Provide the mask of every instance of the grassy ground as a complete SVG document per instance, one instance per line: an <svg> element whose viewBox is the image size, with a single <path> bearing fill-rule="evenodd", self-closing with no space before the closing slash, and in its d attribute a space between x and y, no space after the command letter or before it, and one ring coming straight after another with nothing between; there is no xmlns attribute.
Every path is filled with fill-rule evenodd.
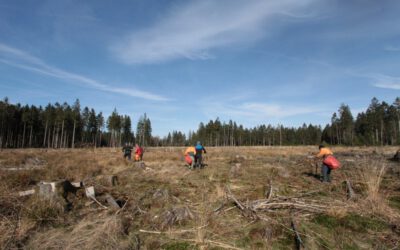
<svg viewBox="0 0 400 250"><path fill-rule="evenodd" d="M316 151L317 147L238 147L234 148L207 148L208 153L205 157L206 168L199 170L190 171L185 166L182 155L184 148L148 148L144 155L145 168L123 159L119 149L33 150L4 150L0 152L0 249L241 249L294 249L296 245L292 222L296 227L306 249L399 249L400 240L400 165L387 160L398 149L389 147L381 148L332 148L344 167L332 173L333 180L331 184L324 184L319 181L319 170L307 156ZM73 204L72 211L64 212L64 203L60 198L49 201L38 196L18 197L17 192L34 188L39 181L54 181L60 179L84 182L95 187L97 195L110 194L123 205L123 209L113 209L104 201L99 199L106 209L86 198L83 190L69 197ZM345 180L350 180L357 198L348 201ZM112 175L118 176L118 185L112 186L107 183L107 178ZM232 199L237 199L247 210L242 212ZM5 168L26 168L12 171Z"/></svg>

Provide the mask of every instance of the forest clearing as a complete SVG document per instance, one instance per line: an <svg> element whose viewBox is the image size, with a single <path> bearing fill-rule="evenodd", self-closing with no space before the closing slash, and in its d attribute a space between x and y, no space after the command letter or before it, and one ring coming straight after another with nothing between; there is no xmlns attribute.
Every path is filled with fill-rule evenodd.
<svg viewBox="0 0 400 250"><path fill-rule="evenodd" d="M320 167L309 156L318 152L315 146L294 147L208 147L204 169L188 170L183 160L183 147L146 148L143 162L130 162L123 159L119 148L75 149L5 149L0 152L0 249L238 249L398 249L400 242L400 163L388 160L397 152L397 147L332 147L343 167L332 172L332 184L322 184L319 179ZM44 191L42 182L52 182L66 179L72 183L83 184L84 188L77 188L76 195L68 193L69 206L59 194L50 195ZM87 195L89 186L95 195ZM36 190L33 195L21 191Z"/></svg>

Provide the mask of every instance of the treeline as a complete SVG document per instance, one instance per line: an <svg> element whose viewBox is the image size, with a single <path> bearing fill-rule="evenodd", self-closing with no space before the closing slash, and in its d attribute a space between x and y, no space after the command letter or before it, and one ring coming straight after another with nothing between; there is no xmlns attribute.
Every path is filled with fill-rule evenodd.
<svg viewBox="0 0 400 250"><path fill-rule="evenodd" d="M135 144L136 139L132 129L132 123L131 118L127 115L120 115L115 108L110 116L106 119L101 112L97 113L93 108L84 107L82 110L78 99L72 106L67 103L59 104L60 103L49 104L45 107L40 107L16 104L10 104L8 99L4 98L0 103L0 148L19 148L32 147L55 148L94 147L107 146L111 147L120 146L125 143ZM150 145L151 139L151 123L145 114L138 120L137 127L137 142L143 145Z"/></svg>
<svg viewBox="0 0 400 250"><path fill-rule="evenodd" d="M335 145L400 145L400 97L391 104L373 98L367 109L359 114L354 118L348 105L342 104L332 116L331 122L323 128L319 125L305 124L299 127L287 127L280 125L261 125L251 128L247 128L233 121L222 122L218 119L210 120L207 124L201 123L196 131L191 131L187 134L180 131L174 131L162 138L152 135L152 128L150 119L145 114L138 119L135 135L132 130L132 121L128 115L119 115L116 108L106 120L101 111L97 113L94 109L85 106L82 110L78 99L73 105L56 103L41 107L16 104L10 104L6 97L0 104L0 148L16 148L33 147L56 148L93 147L118 147L126 143L134 144L136 142L144 146L176 146L193 145L196 141L200 141L207 146L260 146L291 145L314 145L324 143Z"/></svg>
<svg viewBox="0 0 400 250"><path fill-rule="evenodd" d="M281 125L262 125L251 128L245 128L233 121L225 122L221 122L218 118L215 120L211 120L206 124L200 123L199 127L196 131L190 132L187 136L183 133L178 131L174 131L160 141L157 137L155 144L163 146L174 146L194 144L196 141L200 141L206 145L213 146L248 146L267 145L271 146L278 145L313 145L323 143L334 145L400 145L400 98L398 98L391 104L384 102L380 102L377 98L373 98L368 108L354 119L349 106L344 104L339 107L338 111L332 115L331 123L322 128L321 126L303 124L301 127L285 127Z"/></svg>

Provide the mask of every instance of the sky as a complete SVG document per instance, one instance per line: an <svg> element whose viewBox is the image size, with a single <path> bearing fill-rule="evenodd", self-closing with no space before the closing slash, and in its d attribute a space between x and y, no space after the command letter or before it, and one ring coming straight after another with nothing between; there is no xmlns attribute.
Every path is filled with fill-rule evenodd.
<svg viewBox="0 0 400 250"><path fill-rule="evenodd" d="M122 0L116 1L94 0L83 1L77 0L35 0L13 1L0 0L0 98L8 97L11 103L34 105L80 101L82 106L88 106L108 116L116 107L118 113L130 115L134 125L145 112L151 121L154 135L164 136L174 129L185 132L197 130L199 123L219 118L222 122L232 120L247 127L263 124L299 126L305 123L326 125L342 103L349 105L354 115L366 109L373 97L392 103L400 94L400 1L394 0L224 0Z"/></svg>

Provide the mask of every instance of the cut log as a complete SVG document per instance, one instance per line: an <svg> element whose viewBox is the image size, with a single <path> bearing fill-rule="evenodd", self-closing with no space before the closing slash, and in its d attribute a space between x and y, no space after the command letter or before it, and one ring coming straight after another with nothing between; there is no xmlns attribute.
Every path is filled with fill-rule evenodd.
<svg viewBox="0 0 400 250"><path fill-rule="evenodd" d="M91 186L86 188L85 189L85 193L88 198L95 198L95 191L93 186Z"/></svg>
<svg viewBox="0 0 400 250"><path fill-rule="evenodd" d="M83 187L83 182L71 182L72 186L77 187L75 188L79 188Z"/></svg>
<svg viewBox="0 0 400 250"><path fill-rule="evenodd" d="M48 199L52 199L54 197L54 193L53 188L51 184L46 184L40 183L39 186L39 195L44 198Z"/></svg>
<svg viewBox="0 0 400 250"><path fill-rule="evenodd" d="M56 183L58 182L51 182L41 181L39 185L40 187L40 184L46 185L50 185L51 186L51 190L54 194L56 191Z"/></svg>

